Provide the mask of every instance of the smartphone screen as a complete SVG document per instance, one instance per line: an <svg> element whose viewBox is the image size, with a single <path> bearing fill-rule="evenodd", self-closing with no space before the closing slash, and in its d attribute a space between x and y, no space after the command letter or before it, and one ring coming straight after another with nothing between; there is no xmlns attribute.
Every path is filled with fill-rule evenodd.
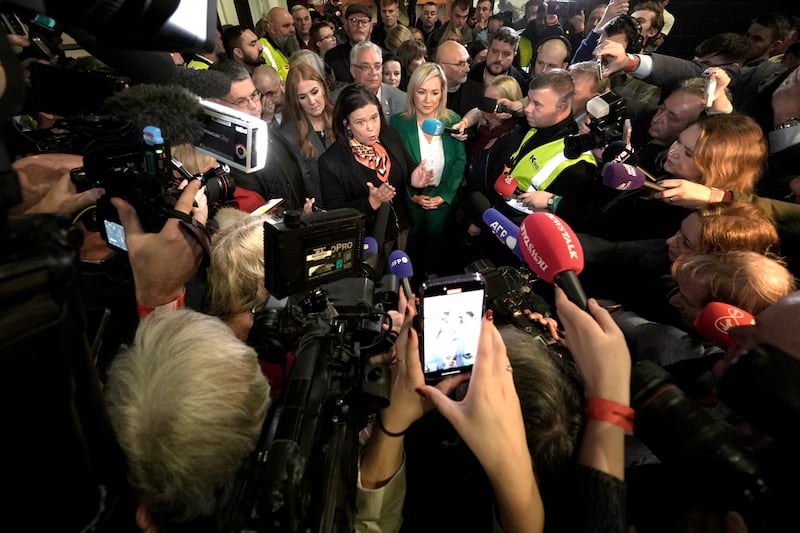
<svg viewBox="0 0 800 533"><path fill-rule="evenodd" d="M106 219L104 221L104 236L108 244L113 248L127 252L126 237L125 231L122 225L116 222Z"/></svg>
<svg viewBox="0 0 800 533"><path fill-rule="evenodd" d="M423 369L426 380L434 380L450 375L469 371L474 363L477 350L485 301L485 283L479 273L470 275L436 279L425 283L422 288L422 341L421 352Z"/></svg>

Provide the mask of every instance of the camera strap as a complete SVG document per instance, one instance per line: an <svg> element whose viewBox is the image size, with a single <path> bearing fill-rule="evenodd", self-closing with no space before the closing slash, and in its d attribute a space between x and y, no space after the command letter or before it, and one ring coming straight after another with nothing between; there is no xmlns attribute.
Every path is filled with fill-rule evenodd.
<svg viewBox="0 0 800 533"><path fill-rule="evenodd" d="M210 235L206 226L201 223L190 215L173 209L168 209L166 212L168 218L174 218L179 220L181 226L191 234L202 248L204 252L203 264L207 266L210 260L211 244Z"/></svg>

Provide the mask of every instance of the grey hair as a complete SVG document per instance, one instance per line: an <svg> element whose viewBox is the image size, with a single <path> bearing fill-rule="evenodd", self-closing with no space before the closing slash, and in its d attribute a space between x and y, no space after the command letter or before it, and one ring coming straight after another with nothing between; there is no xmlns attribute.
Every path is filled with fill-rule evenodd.
<svg viewBox="0 0 800 533"><path fill-rule="evenodd" d="M183 522L215 513L218 495L231 484L244 460L254 449L269 406L269 384L261 372L255 351L238 339L221 320L190 310L156 311L141 322L132 344L122 351L110 367L105 398L114 431L127 459L129 481L138 499L149 507L156 521L162 525Z"/></svg>
<svg viewBox="0 0 800 533"><path fill-rule="evenodd" d="M351 64L355 64L357 61L358 55L363 51L370 49L376 52L379 55L377 56L382 58L382 49L377 45L369 40L365 40L357 43L351 49L349 58Z"/></svg>

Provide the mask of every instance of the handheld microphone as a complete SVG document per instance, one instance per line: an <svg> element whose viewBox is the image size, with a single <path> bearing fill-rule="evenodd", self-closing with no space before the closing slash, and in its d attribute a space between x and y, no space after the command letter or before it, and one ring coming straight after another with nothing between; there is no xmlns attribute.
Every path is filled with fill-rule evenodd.
<svg viewBox="0 0 800 533"><path fill-rule="evenodd" d="M411 288L409 279L413 274L413 267L407 254L401 250L395 250L390 254L389 261L389 267L392 274L400 280L407 299L409 302L415 296Z"/></svg>
<svg viewBox="0 0 800 533"><path fill-rule="evenodd" d="M459 130L445 127L441 121L433 118L430 118L423 120L421 127L424 133L433 136L441 136L447 134L460 134Z"/></svg>
<svg viewBox="0 0 800 533"><path fill-rule="evenodd" d="M588 312L587 299L577 275L582 271L584 265L583 250L577 237L571 228L557 216L550 213L538 212L526 216L520 227L519 236L521 252L527 265L539 277L549 283L554 283L563 289L569 299L583 310Z"/></svg>
<svg viewBox="0 0 800 533"><path fill-rule="evenodd" d="M729 334L728 330L733 327L755 324L755 317L750 313L732 305L720 302L710 302L701 309L694 321L693 326L696 331L705 338L726 349L736 344Z"/></svg>
<svg viewBox="0 0 800 533"><path fill-rule="evenodd" d="M604 164L609 164L626 163L630 165L638 165L638 157L634 152L624 141L619 140L617 141L613 141L607 145L602 154L601 158Z"/></svg>
<svg viewBox="0 0 800 533"><path fill-rule="evenodd" d="M638 167L632 165L621 163L613 163L607 165L603 171L602 181L605 186L619 190L631 190L638 189L643 187L655 191L665 191L664 187L649 180L653 177Z"/></svg>
<svg viewBox="0 0 800 533"><path fill-rule="evenodd" d="M519 236L520 230L517 226L501 213L493 208L486 209L482 216L483 220L495 236L518 257L522 261L526 261L520 249Z"/></svg>
<svg viewBox="0 0 800 533"><path fill-rule="evenodd" d="M373 254L373 255L378 253L378 242L374 237L368 236L364 238L363 246L363 250L365 254Z"/></svg>
<svg viewBox="0 0 800 533"><path fill-rule="evenodd" d="M504 172L504 173L499 176L495 183L494 188L496 192L506 200L511 199L518 186L518 181L512 176Z"/></svg>
<svg viewBox="0 0 800 533"><path fill-rule="evenodd" d="M521 117L525 115L523 111L517 111L503 104L498 104L497 100L484 96L479 99L478 108L479 110L487 113L508 113L515 117Z"/></svg>

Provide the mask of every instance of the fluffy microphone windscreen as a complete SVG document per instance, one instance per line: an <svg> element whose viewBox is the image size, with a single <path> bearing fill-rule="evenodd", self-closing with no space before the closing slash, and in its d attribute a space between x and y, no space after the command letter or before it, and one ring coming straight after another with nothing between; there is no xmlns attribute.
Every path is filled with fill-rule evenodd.
<svg viewBox="0 0 800 533"><path fill-rule="evenodd" d="M146 126L151 125L160 128L163 136L172 146L195 143L203 133L204 114L198 97L188 90L176 85L162 85L140 84L116 93L107 99L103 105L103 112L134 125L140 130Z"/></svg>

